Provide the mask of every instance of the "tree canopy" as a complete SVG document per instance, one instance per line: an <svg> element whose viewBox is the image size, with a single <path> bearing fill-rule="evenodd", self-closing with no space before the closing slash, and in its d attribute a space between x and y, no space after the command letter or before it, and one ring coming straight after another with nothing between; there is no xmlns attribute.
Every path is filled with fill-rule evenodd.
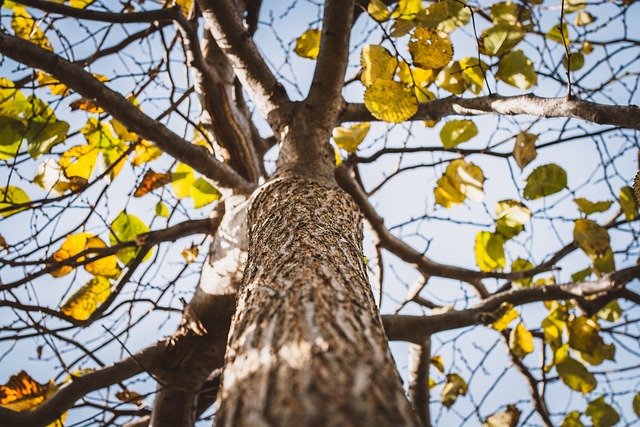
<svg viewBox="0 0 640 427"><path fill-rule="evenodd" d="M304 266L323 249L336 266L325 280L349 284L333 301L363 301L373 292L386 337L373 334L385 346L371 360L387 360L386 338L413 408L423 425L517 425L608 426L637 423L640 416L640 212L640 26L640 4L634 1L534 0L513 1L421 0L278 1L220 0L119 1L105 0L4 0L0 15L0 385L0 426L161 425L165 412L181 406L206 425L233 395L225 389L223 367L236 366L245 327L266 334L270 321L295 307L268 302L260 323L251 324L252 296L241 291L268 281L251 257ZM298 218L312 229L284 221L306 188L337 209L330 215L320 202ZM308 352L331 352L343 335L327 333L327 342L311 342ZM305 370L305 347L277 351ZM349 195L348 202L318 187L338 187ZM279 277L270 290L294 294ZM334 240L327 247L313 239L326 231ZM250 203L269 205L268 214L249 210ZM217 422L228 426L231 411L225 411ZM363 326L375 330L377 312ZM357 275L364 265L370 286ZM347 229L363 217L365 228Z"/></svg>

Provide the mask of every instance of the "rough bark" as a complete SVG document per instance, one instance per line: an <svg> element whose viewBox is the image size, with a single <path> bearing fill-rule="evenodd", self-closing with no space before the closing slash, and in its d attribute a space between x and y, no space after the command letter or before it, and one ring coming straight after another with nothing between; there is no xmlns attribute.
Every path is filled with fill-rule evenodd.
<svg viewBox="0 0 640 427"><path fill-rule="evenodd" d="M248 216L250 238L248 260L231 329L218 411L215 426L393 426L418 425L402 389L367 279L362 252L362 229L360 215L352 200L338 188L325 186L304 178L281 177L265 185L254 198Z"/></svg>

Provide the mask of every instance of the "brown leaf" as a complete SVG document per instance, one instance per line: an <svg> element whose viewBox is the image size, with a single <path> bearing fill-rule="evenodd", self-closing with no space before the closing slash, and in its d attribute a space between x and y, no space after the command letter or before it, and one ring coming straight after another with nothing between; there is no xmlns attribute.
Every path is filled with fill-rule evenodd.
<svg viewBox="0 0 640 427"><path fill-rule="evenodd" d="M156 173L151 168L145 174L141 182L136 189L134 193L134 197L140 197L146 194L171 182L173 177L171 172L163 173Z"/></svg>

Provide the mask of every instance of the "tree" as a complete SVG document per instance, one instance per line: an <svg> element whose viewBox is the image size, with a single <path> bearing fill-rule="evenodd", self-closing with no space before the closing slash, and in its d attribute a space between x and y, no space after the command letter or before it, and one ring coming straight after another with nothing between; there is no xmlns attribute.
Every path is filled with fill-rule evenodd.
<svg viewBox="0 0 640 427"><path fill-rule="evenodd" d="M213 416L216 425L421 425L478 422L502 427L520 424L609 426L640 415L638 352L639 176L633 186L640 120L637 89L640 75L636 2L486 3L359 0L279 4L232 0L178 0L166 3L22 0L3 3L0 39L3 77L0 86L0 156L3 160L1 292L3 358L16 368L0 391L0 426L66 424L188 426ZM408 369L399 362L406 345L391 353L387 340L409 343ZM518 372L518 386L500 395L501 379ZM52 380L41 384L36 369Z"/></svg>

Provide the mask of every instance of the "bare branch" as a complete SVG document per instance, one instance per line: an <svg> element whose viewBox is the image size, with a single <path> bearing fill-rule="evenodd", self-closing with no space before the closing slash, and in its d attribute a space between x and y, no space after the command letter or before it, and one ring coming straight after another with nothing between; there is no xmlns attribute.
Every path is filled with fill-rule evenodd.
<svg viewBox="0 0 640 427"><path fill-rule="evenodd" d="M430 419L429 402L429 375L431 347L429 338L428 336L422 344L411 344L409 350L409 368L408 377L409 383L408 392L412 403L420 419L423 426L427 427L431 425Z"/></svg>
<svg viewBox="0 0 640 427"><path fill-rule="evenodd" d="M206 148L192 144L178 136L163 125L146 115L121 95L109 88L83 69L50 52L22 39L5 34L0 34L0 53L19 62L34 68L40 69L50 74L85 97L96 101L96 103L122 123L131 131L153 142L166 153L185 163L212 180L219 189L231 189L243 193L250 193L256 186L245 180L228 166L217 160L209 154Z"/></svg>
<svg viewBox="0 0 640 427"><path fill-rule="evenodd" d="M519 96L502 96L494 94L488 96L472 98L463 98L452 96L427 103L420 104L418 111L410 120L435 120L452 115L471 116L487 114L518 115L523 114L549 118L557 117L581 119L590 122L600 124L640 130L640 109L637 105L620 106L599 104L575 98L545 98L530 94ZM363 121L376 121L363 104L348 104L340 117L340 122Z"/></svg>
<svg viewBox="0 0 640 427"><path fill-rule="evenodd" d="M306 107L313 109L321 107L325 113L321 115L327 129L332 129L336 119L339 115L344 103L341 92L344 84L344 77L348 61L351 19L352 19L353 0L344 1L330 0L325 3L320 49L314 75L309 94L304 103Z"/></svg>
<svg viewBox="0 0 640 427"><path fill-rule="evenodd" d="M181 14L179 5L169 8L147 11L127 13L109 12L98 11L67 6L63 4L51 2L43 0L20 0L15 3L36 8L46 12L60 14L66 17L70 17L84 20L122 24L127 23L136 23L174 20L177 14Z"/></svg>
<svg viewBox="0 0 640 427"><path fill-rule="evenodd" d="M217 44L227 56L233 68L236 75L243 85L250 93L252 98L259 110L272 126L276 128L280 126L282 112L278 113L279 109L289 106L290 102L285 90L272 73L251 37L249 33L242 24L240 14L230 0L200 0L198 3L202 11L206 29L211 32Z"/></svg>

